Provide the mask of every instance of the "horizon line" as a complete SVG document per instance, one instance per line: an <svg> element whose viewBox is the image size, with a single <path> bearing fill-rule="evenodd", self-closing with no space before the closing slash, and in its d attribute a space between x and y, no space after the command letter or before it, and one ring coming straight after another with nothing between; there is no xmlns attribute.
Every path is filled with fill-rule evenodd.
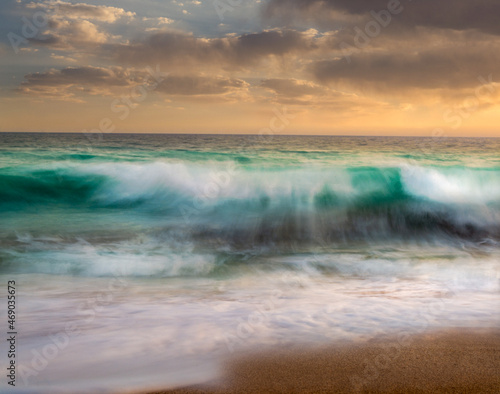
<svg viewBox="0 0 500 394"><path fill-rule="evenodd" d="M246 133L242 134L232 133L181 133L159 132L124 132L102 133L84 133L80 131L5 131L0 131L0 134L69 134L74 135L78 134L105 135L165 135L186 136L190 135L195 136L247 136L259 137L262 134ZM412 135L385 135L383 134L373 135L355 134L357 135L335 134L284 134L278 133L276 134L272 134L273 137L345 137L372 138L376 137L389 138L440 138L470 138L493 139L499 139L500 136L466 136L444 135L440 136Z"/></svg>

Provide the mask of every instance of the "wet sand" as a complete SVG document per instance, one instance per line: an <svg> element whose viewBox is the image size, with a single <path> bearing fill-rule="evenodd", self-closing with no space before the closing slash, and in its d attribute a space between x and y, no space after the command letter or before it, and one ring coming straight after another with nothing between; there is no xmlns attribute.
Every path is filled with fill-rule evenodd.
<svg viewBox="0 0 500 394"><path fill-rule="evenodd" d="M373 339L362 343L316 347L295 346L287 349L279 348L250 354L229 360L225 365L224 374L219 381L210 382L206 384L168 390L160 393L293 393L312 392L350 393L355 392L378 393L500 393L500 329L449 329L430 333L411 335L405 333Z"/></svg>

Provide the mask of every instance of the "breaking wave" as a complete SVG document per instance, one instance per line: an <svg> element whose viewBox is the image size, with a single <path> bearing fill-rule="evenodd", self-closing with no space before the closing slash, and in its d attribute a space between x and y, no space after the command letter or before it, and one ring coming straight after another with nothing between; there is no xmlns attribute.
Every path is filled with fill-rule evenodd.
<svg viewBox="0 0 500 394"><path fill-rule="evenodd" d="M408 239L438 235L480 242L500 240L500 168L429 167L403 165L396 167L282 167L268 168L238 167L236 162L220 162L210 166L177 162L158 161L146 163L108 163L75 165L71 167L31 168L4 170L0 177L0 210L5 211L35 206L42 210L58 207L134 212L162 219L166 227L172 226L198 240L221 240L235 246L293 242L337 242L357 240L373 240L392 237Z"/></svg>

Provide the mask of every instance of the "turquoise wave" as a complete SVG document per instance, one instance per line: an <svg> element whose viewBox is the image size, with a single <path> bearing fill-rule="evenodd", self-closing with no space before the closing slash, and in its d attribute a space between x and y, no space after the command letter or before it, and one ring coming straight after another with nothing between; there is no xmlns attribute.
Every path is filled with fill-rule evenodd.
<svg viewBox="0 0 500 394"><path fill-rule="evenodd" d="M70 273L76 275L111 275L119 267L131 275L223 275L227 268L245 272L248 266L275 267L275 256L295 256L297 260L313 259L325 253L331 263L322 269L333 272L342 251L364 251L364 255L392 250L424 250L432 244L448 253L497 254L500 243L500 140L468 139L446 139L315 137L274 137L270 140L239 136L181 136L107 135L97 144L89 144L82 135L0 134L0 272Z"/></svg>
<svg viewBox="0 0 500 394"><path fill-rule="evenodd" d="M0 211L5 213L27 209L52 210L104 210L109 213L153 217L157 216L166 222L165 226L175 226L197 240L210 242L214 239L221 239L234 246L295 242L329 242L341 240L370 240L394 237L418 238L437 235L476 241L500 240L500 169L489 168L429 167L403 165L399 167L362 166L358 167L336 167L314 166L290 168L280 167L239 167L237 162L219 162L211 167L182 162L155 161L138 163L117 162L56 166L49 168L11 168L0 170Z"/></svg>
<svg viewBox="0 0 500 394"><path fill-rule="evenodd" d="M446 203L481 204L498 203L500 199L500 168L424 167L403 165L399 167L298 167L294 168L278 167L262 167L250 168L240 167L238 162L217 162L210 166L164 161L134 163L122 162L106 162L89 165L80 164L25 167L0 168L0 204L14 201L18 203L71 202L91 202L106 204L106 201L133 200L149 201L171 198L174 193L184 197L200 197L215 205L222 200L244 200L253 201L257 195L260 199L295 200L297 204L322 209L349 204L353 201L368 205L388 201L396 201L406 198L438 201ZM211 193L206 191L210 186L215 190Z"/></svg>

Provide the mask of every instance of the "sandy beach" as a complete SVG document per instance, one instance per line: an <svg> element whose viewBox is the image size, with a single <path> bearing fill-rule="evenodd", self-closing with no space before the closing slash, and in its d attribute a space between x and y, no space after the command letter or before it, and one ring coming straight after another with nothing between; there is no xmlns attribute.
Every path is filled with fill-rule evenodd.
<svg viewBox="0 0 500 394"><path fill-rule="evenodd" d="M500 393L500 329L461 329L457 328L416 335L400 334L349 345L333 345L315 349L298 346L292 349L277 349L251 354L235 359L229 360L225 366L225 375L220 380L201 385L174 389L155 394L178 393L222 393L317 392L348 393L352 392L389 393Z"/></svg>

